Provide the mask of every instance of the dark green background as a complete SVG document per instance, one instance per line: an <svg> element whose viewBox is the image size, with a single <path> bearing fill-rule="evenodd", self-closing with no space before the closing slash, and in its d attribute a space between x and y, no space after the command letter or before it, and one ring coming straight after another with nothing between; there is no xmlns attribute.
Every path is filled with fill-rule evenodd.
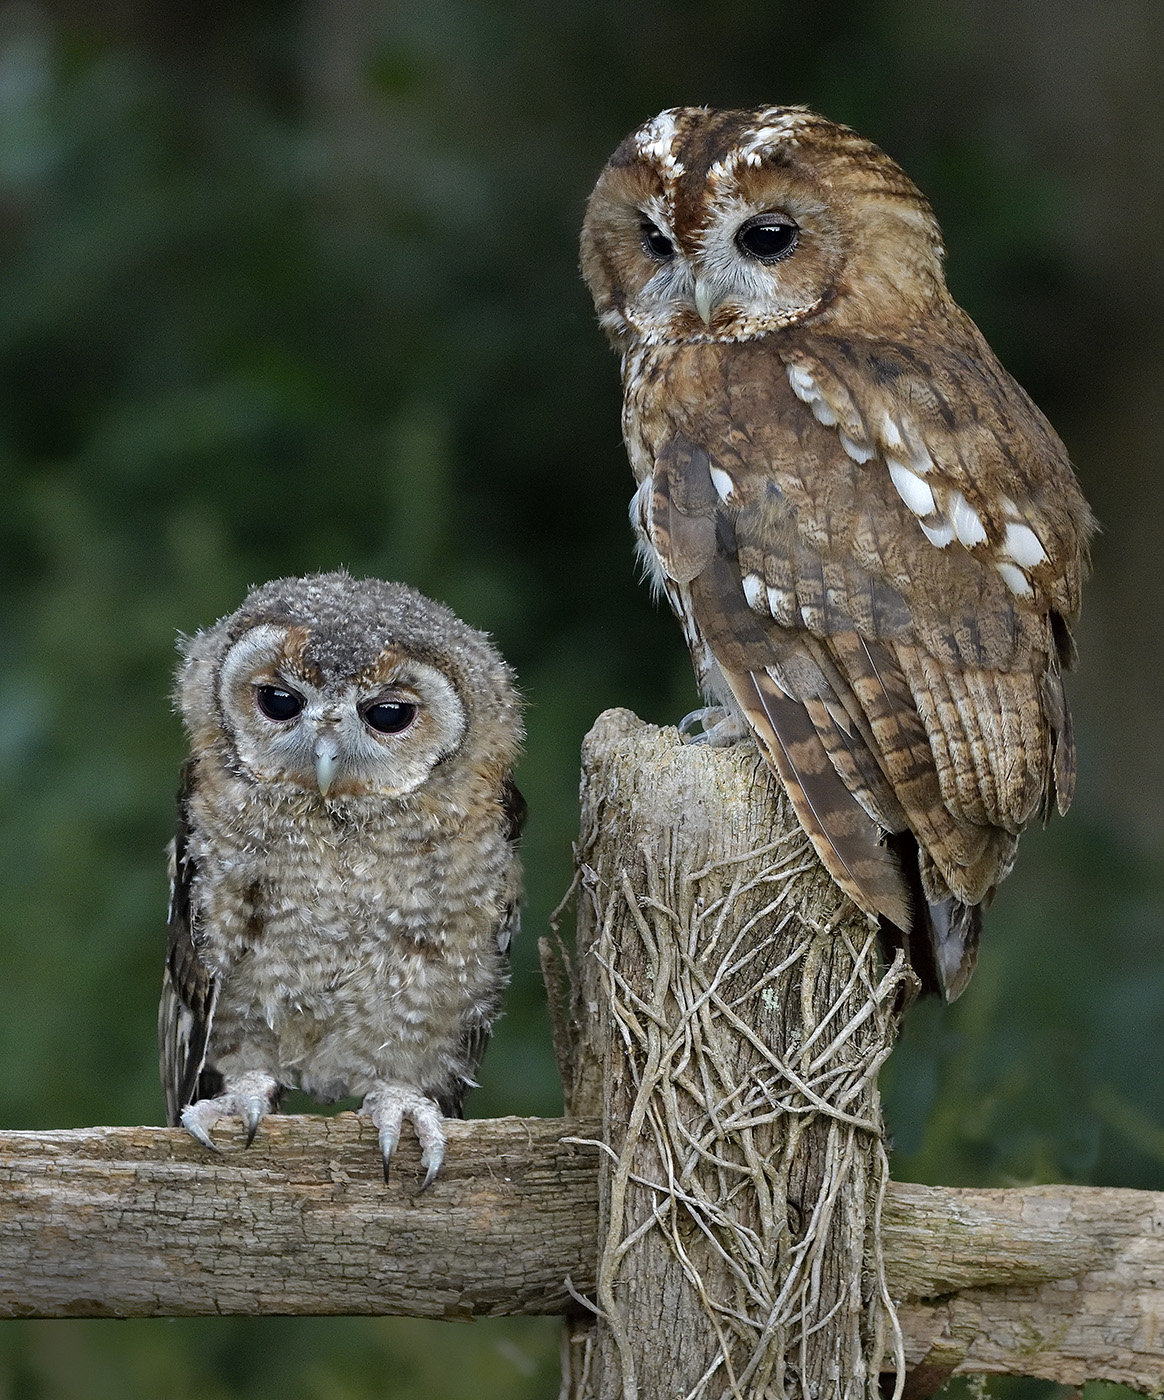
<svg viewBox="0 0 1164 1400"><path fill-rule="evenodd" d="M978 975L957 1007L918 1006L886 1079L898 1177L953 1184L1070 1181L1164 1189L1164 912L1161 604L1164 130L1164 9L1153 0L873 0L677 3L318 0L306 4L61 0L0 6L0 1126L22 1128L159 1121L153 1026L163 942L164 857L182 736L167 703L175 637L234 609L251 582L338 565L415 583L491 632L518 670L528 699L529 899L511 998L470 1112L554 1114L560 1107L533 944L569 880L580 739L597 712L616 703L671 722L696 701L678 629L636 585L625 508L631 484L619 437L617 374L576 271L576 236L588 187L623 134L663 105L806 101L880 141L927 190L946 229L953 289L1061 429L1102 522L1074 686L1082 775L1071 818L1025 837L1017 871L990 912ZM368 1397L551 1397L556 1394L556 1324L229 1320L0 1324L0 1400L144 1400L169 1396L352 1400ZM992 1393L1040 1397L1055 1387L994 1381Z"/></svg>

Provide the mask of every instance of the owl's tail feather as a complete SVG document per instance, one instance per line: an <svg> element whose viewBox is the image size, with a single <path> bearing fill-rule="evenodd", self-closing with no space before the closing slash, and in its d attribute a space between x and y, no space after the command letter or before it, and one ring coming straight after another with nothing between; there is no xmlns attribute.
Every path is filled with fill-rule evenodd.
<svg viewBox="0 0 1164 1400"><path fill-rule="evenodd" d="M921 981L923 993L941 996L948 1003L957 999L965 989L975 968L981 928L981 904L968 904L951 895L939 901L927 899L921 879L916 838L909 831L885 836L886 844L896 857L909 886L915 915L908 929L881 921L883 943L887 952L903 946L908 960Z"/></svg>
<svg viewBox="0 0 1164 1400"><path fill-rule="evenodd" d="M781 779L795 811L823 864L844 892L867 913L886 918L901 929L912 923L911 900L898 858L882 844L882 831L855 799L838 774L804 705L788 697L765 672L734 672L724 669L724 674L765 755Z"/></svg>
<svg viewBox="0 0 1164 1400"><path fill-rule="evenodd" d="M947 1002L952 1002L960 996L968 984L976 964L981 928L981 905L965 903L951 896L942 902L925 906L929 924L929 936L942 993Z"/></svg>

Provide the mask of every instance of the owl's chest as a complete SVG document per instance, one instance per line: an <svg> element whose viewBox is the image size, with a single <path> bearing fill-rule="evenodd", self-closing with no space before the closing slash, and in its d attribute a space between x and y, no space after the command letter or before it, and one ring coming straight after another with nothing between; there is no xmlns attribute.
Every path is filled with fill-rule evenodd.
<svg viewBox="0 0 1164 1400"><path fill-rule="evenodd" d="M623 435L637 481L649 477L671 438L680 435L708 449L728 448L743 431L738 415L751 404L737 403L735 361L741 358L742 346L716 343L642 344L628 351L623 361ZM765 376L780 369L775 355L765 355L759 369Z"/></svg>
<svg viewBox="0 0 1164 1400"><path fill-rule="evenodd" d="M253 1055L287 1082L298 1082L321 1098L335 1097L383 1072L386 1063L411 1065L410 1057L455 1043L468 1007L489 1002L504 976L504 957L496 943L508 890L513 858L500 832L462 831L448 837L410 820L403 830L385 821L354 827L306 821L301 812L286 823L266 812L259 827L230 827L209 840L193 892L202 957L215 974L219 987L215 1026L215 1055Z"/></svg>
<svg viewBox="0 0 1164 1400"><path fill-rule="evenodd" d="M268 812L252 829L236 828L219 832L209 841L193 894L206 959L218 972L259 982L266 975L287 989L326 987L360 967L382 971L415 955L430 961L447 959L463 948L485 943L496 929L503 893L506 851L499 835L433 831L416 822L336 822Z"/></svg>

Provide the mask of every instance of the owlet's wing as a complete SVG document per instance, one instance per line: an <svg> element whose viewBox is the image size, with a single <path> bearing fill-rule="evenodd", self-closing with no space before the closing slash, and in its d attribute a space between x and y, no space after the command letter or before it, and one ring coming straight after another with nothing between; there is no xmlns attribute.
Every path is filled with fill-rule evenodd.
<svg viewBox="0 0 1164 1400"><path fill-rule="evenodd" d="M170 900L167 955L159 1011L159 1058L169 1126L177 1126L183 1109L198 1098L212 1096L220 1088L204 1070L217 993L217 982L201 958L196 920L191 903L191 888L197 869L189 849L188 803L191 766L184 766L179 794L177 831L170 851Z"/></svg>

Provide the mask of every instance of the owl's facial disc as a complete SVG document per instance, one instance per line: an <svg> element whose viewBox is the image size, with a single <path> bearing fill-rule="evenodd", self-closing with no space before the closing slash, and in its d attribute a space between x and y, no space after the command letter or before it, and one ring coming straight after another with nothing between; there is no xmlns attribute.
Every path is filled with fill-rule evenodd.
<svg viewBox="0 0 1164 1400"><path fill-rule="evenodd" d="M398 655L390 645L366 672L329 682L303 660L302 630L263 623L237 641L224 660L220 681L220 700L238 765L256 781L287 783L316 791L328 800L357 796L400 796L421 785L436 765L459 748L467 723L464 707L449 679L425 663Z"/></svg>
<svg viewBox="0 0 1164 1400"><path fill-rule="evenodd" d="M828 207L805 182L795 183L781 166L776 172L750 171L742 183L719 180L709 201L693 212L688 201L672 187L644 188L644 181L629 182L620 169L607 174L598 190L609 190L609 199L594 201L583 241L584 266L600 265L622 290L609 298L598 292L601 321L615 337L630 332L652 343L660 339L725 340L745 339L800 323L817 312L830 299L844 251Z"/></svg>
<svg viewBox="0 0 1164 1400"><path fill-rule="evenodd" d="M748 261L768 268L790 256L797 246L799 227L791 217L778 211L766 211L746 219L738 228L732 241L743 262L740 268L723 258L719 259L720 266L702 276L696 275L693 294L695 308L704 324L710 327L720 306L737 300L743 307L763 295L764 288L747 276Z"/></svg>

